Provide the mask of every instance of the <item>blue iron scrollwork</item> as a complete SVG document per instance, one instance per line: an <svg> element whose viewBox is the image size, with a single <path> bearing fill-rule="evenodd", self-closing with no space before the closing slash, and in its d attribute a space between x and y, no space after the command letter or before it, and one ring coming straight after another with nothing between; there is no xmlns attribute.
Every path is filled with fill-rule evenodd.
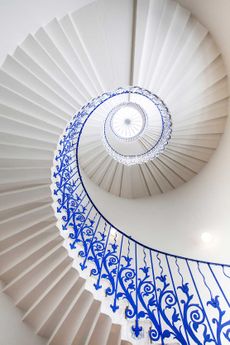
<svg viewBox="0 0 230 345"><path fill-rule="evenodd" d="M68 234L70 250L77 252L80 269L88 272L94 279L94 286L96 290L104 288L105 296L109 296L110 306L114 314L119 308L124 308L124 317L132 322L131 334L138 338L146 334L152 342L160 342L165 345L168 340L175 340L183 345L197 344L224 345L230 344L230 282L229 265L222 265L197 261L160 252L143 245L116 228L105 218L92 201L83 183L80 171L78 157L79 141L86 121L103 102L119 94L126 93L127 89L120 88L110 93L106 93L85 105L71 121L60 141L54 163L53 178L53 196L55 201L57 216L61 223L60 231ZM149 91L134 87L127 92L149 95ZM144 330L144 321L148 321L151 326Z"/></svg>

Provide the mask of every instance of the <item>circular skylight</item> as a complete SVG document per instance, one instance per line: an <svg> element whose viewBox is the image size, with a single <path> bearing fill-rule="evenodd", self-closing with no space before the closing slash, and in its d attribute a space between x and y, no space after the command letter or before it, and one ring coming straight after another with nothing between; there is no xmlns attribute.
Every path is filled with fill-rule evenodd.
<svg viewBox="0 0 230 345"><path fill-rule="evenodd" d="M108 92L92 102L90 110L103 117L104 112L104 118L102 138L103 143L106 150L114 160L124 165L131 165L142 164L154 159L163 152L171 137L172 127L171 117L168 109L162 100L156 95L145 89L135 86L136 87L119 88L111 92ZM93 110L93 104L95 101L95 110ZM105 101L105 95L107 98Z"/></svg>
<svg viewBox="0 0 230 345"><path fill-rule="evenodd" d="M146 121L146 117L144 112L142 108L136 104L131 102L127 102L116 107L112 110L111 114L111 118L110 125L113 132L118 138L125 140L133 140L140 136L143 131L145 127Z"/></svg>

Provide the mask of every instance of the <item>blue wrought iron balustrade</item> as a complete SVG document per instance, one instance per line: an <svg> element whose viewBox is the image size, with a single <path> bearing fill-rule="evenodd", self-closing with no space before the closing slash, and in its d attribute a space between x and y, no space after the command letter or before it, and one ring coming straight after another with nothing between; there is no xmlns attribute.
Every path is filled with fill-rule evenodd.
<svg viewBox="0 0 230 345"><path fill-rule="evenodd" d="M87 120L101 103L114 96L114 93L107 93L91 101L78 112L68 126L60 141L55 159L53 195L57 203L57 213L62 225L61 232L67 232L70 240L70 248L77 253L82 271L88 270L88 274L94 277L94 286L95 290L104 289L105 296L109 296L111 310L115 313L125 304L124 317L132 322L131 333L139 339L143 333L143 321L148 320L151 325L147 331L149 341L164 344L174 340L183 345L192 344L198 344L225 345L230 343L230 266L198 261L173 255L152 249L134 240L111 224L97 208L88 194L81 177L78 159L78 148L82 131ZM115 92L121 92L126 89L119 89Z"/></svg>

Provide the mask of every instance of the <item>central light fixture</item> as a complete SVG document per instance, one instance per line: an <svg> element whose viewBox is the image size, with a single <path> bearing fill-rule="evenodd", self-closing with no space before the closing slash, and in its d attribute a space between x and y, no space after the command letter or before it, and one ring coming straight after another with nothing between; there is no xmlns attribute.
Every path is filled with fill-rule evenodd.
<svg viewBox="0 0 230 345"><path fill-rule="evenodd" d="M136 86L124 88L121 87L111 92L108 92L101 96L101 103L108 108L112 108L108 113L104 121L102 139L105 148L110 155L117 161L122 164L130 166L131 165L142 164L154 159L160 155L165 149L171 137L172 127L171 116L167 107L163 101L156 95L147 90ZM128 101L123 101L114 106L116 102L116 98L123 100L126 96ZM100 104L100 97L92 102L96 102L95 106L96 110ZM90 111L92 111L93 103L90 107Z"/></svg>
<svg viewBox="0 0 230 345"><path fill-rule="evenodd" d="M146 116L144 110L140 106L136 104L131 102L127 102L119 105L113 109L110 115L110 125L113 132L119 139L127 141L132 140L136 140L141 135L145 128L146 124Z"/></svg>
<svg viewBox="0 0 230 345"><path fill-rule="evenodd" d="M201 240L205 243L210 243L213 239L213 237L211 233L207 232L203 232L201 235Z"/></svg>

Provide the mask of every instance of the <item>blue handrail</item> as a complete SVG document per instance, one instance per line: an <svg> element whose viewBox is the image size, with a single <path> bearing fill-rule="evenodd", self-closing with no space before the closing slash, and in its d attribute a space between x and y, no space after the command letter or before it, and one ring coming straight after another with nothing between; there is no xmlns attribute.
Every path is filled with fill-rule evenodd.
<svg viewBox="0 0 230 345"><path fill-rule="evenodd" d="M186 258L156 250L142 244L118 229L106 219L96 206L87 191L81 176L78 158L79 141L85 125L88 119L100 105L118 94L117 90L111 93L106 93L91 101L78 112L68 126L60 141L55 159L55 166L53 174L54 183L53 194L57 204L57 213L62 225L61 231L69 233L70 249L77 253L81 270L86 271L95 279L94 287L96 290L103 289L109 301L111 310L115 313L125 304L124 317L131 322L130 334L137 339L147 335L150 341L159 341L164 344L169 340L175 339L181 344L208 344L224 345L230 343L230 265L225 265ZM145 321L149 321L149 326L146 330ZM119 94L123 91L119 87Z"/></svg>

